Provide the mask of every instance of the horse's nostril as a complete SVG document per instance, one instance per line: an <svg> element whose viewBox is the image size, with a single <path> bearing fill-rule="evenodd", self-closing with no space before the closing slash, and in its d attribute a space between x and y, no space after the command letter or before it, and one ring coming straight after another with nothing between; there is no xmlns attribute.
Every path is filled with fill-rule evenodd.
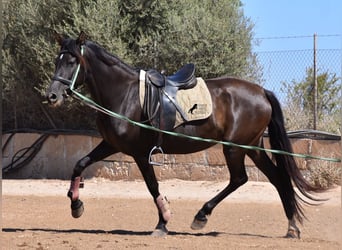
<svg viewBox="0 0 342 250"><path fill-rule="evenodd" d="M57 95L54 93L50 93L48 96L48 101L51 103L55 103L57 100Z"/></svg>

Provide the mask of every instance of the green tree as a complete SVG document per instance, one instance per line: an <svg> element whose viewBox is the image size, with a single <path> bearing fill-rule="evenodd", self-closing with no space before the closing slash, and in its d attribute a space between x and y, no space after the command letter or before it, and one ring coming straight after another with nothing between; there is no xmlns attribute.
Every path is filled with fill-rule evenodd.
<svg viewBox="0 0 342 250"><path fill-rule="evenodd" d="M54 1L29 1L9 1L3 14L4 25L3 60L2 74L3 78L3 90L2 95L4 115L3 118L3 126L12 128L33 127L39 124L45 124L44 120L42 116L35 116L31 114L42 112L41 97L39 93L33 89L39 88L45 80L50 78L53 67L52 60L46 61L55 53L55 49L50 45L47 34L49 33L48 22L67 22L72 21L66 17L60 20L61 9L68 11L68 5L62 2L57 5ZM49 11L50 15L45 12Z"/></svg>
<svg viewBox="0 0 342 250"><path fill-rule="evenodd" d="M293 80L289 83L282 83L282 91L287 94L287 100L285 106L285 112L288 118L287 120L289 129L294 129L313 128L314 98L314 92L313 85L314 81L313 74L313 68L308 68L305 77L302 81L297 81ZM340 104L341 86L339 82L340 78L337 77L335 73L330 73L327 71L320 73L318 70L317 79L317 128L324 131L338 132L340 121Z"/></svg>
<svg viewBox="0 0 342 250"><path fill-rule="evenodd" d="M160 1L154 0L144 0L140 1L130 0L119 0L118 3L120 18L121 16L120 25L121 31L120 36L127 46L130 55L136 66L145 67L145 68L152 67L156 68L157 64L158 50L157 52L156 44L160 43L169 29L169 22L167 16L168 10L171 4L169 1L161 0Z"/></svg>
<svg viewBox="0 0 342 250"><path fill-rule="evenodd" d="M4 11L4 41L2 50L4 59L2 68L3 84L2 100L3 104L3 129L28 128L46 129L55 126L59 128L95 128L94 117L88 115L93 113L80 105L64 106L59 109L48 109L42 103L45 90L50 81L54 68L54 59L59 48L53 38L53 30L76 37L81 30L85 30L96 41L100 41L108 49L113 49L121 53L124 47L119 38L115 35L114 28L118 20L118 16L111 13L117 8L114 1L106 1L101 5L97 5L95 0L62 1L46 0L28 0L26 1L10 1ZM100 26L103 32L97 32Z"/></svg>
<svg viewBox="0 0 342 250"><path fill-rule="evenodd" d="M204 1L192 0L190 1L172 1L176 5L169 13L170 24L171 29L168 33L168 38L160 45L160 56L161 66L174 71L183 64L187 62L194 62L197 66L198 74L204 77L215 77L225 75L231 75L255 80L259 80L256 64L248 64L256 58L251 50L253 38L253 24L249 19L244 17L240 0L206 0Z"/></svg>
<svg viewBox="0 0 342 250"><path fill-rule="evenodd" d="M147 0L138 1L128 0L77 0L73 1L37 0L19 0L6 2L3 18L4 22L3 28L4 40L2 51L3 55L3 65L2 70L4 89L2 93L3 101L3 124L5 129L29 127L43 129L51 127L53 122L59 128L71 128L92 127L94 118L88 118L90 111L78 104L71 108L67 106L57 110L47 109L42 103L44 94L54 69L54 61L58 48L52 36L53 30L76 37L82 29L95 41L133 66L148 69L148 68L165 69L169 75L174 72L184 64L190 62L195 63L197 67L197 75L205 78L226 75L233 75L254 80L260 80L255 56L251 51L253 36L253 23L243 15L240 0L191 0L187 1ZM33 115L43 111L45 115Z"/></svg>
<svg viewBox="0 0 342 250"><path fill-rule="evenodd" d="M195 63L197 67L197 74L205 78L226 75L232 75L256 81L261 81L261 71L256 59L256 55L252 51L253 34L252 30L254 26L250 19L244 17L242 6L240 0L191 0L187 1L147 0L143 1L119 0L119 10L121 17L120 25L121 29L120 35L127 45L129 57L137 67L146 68L154 67L160 70L165 70L170 74L174 72L184 64L190 62Z"/></svg>

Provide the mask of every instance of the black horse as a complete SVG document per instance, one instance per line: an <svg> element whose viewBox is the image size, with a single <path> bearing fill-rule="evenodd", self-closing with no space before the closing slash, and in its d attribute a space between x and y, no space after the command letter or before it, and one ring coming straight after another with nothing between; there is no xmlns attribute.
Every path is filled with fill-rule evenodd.
<svg viewBox="0 0 342 250"><path fill-rule="evenodd" d="M212 99L212 113L209 118L187 123L174 129L177 133L245 145L263 147L263 134L267 128L272 149L292 152L292 148L285 130L283 115L279 102L273 93L256 84L234 78L221 77L205 80ZM139 72L108 52L96 43L87 39L82 31L77 39L66 38L56 33L56 38L61 48L56 61L55 73L46 95L49 103L53 106L59 106L70 93L70 85L78 86L84 83L88 85L93 100L103 107L116 113L135 121L144 121L148 119L140 106L139 95ZM71 200L72 215L76 218L81 216L83 212L83 204L79 199L79 187L82 171L89 165L115 153L122 152L134 158L142 174L148 189L151 194L158 209L159 220L153 235L164 235L168 232L166 225L171 215L167 200L160 194L157 181L153 167L149 161L149 153L158 138L162 137L161 146L164 152L168 154L185 154L203 150L215 144L209 142L193 140L160 133L133 125L126 120L116 118L99 112L97 120L97 126L103 138L102 142L92 151L77 162L72 175L70 188L68 195ZM299 170L293 157L289 155L275 154L276 166L264 151L223 145L223 151L230 174L229 184L218 194L207 202L203 206L195 216L191 229L201 229L206 225L208 217L216 206L225 198L248 180L244 163L246 155L250 157L258 168L263 172L278 191L288 220L287 237L299 237L300 233L295 221L301 222L304 217L302 202L312 204L316 199L310 194L317 189L306 181ZM296 186L301 194L305 197L305 201L296 194L292 182Z"/></svg>

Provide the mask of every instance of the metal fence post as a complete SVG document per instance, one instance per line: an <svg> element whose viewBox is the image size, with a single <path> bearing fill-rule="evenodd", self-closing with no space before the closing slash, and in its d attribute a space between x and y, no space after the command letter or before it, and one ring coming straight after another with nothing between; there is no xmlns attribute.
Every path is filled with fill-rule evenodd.
<svg viewBox="0 0 342 250"><path fill-rule="evenodd" d="M313 36L313 91L313 129L316 130L317 128L317 98L318 94L317 77L317 50L316 52L317 44L317 35L316 32Z"/></svg>

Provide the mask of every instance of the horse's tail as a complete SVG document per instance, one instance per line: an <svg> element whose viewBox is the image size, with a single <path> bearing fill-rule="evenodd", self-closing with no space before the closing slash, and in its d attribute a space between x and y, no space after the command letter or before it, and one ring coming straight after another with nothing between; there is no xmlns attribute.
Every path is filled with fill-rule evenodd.
<svg viewBox="0 0 342 250"><path fill-rule="evenodd" d="M284 151L290 153L294 153L289 139L286 132L283 115L279 101L271 91L265 90L266 96L270 103L272 107L272 111L271 120L268 126L268 131L270 143L272 149ZM278 167L284 170L288 174L290 178L303 196L307 198L306 200L302 199L296 193L296 198L298 198L305 203L313 205L312 201L323 201L313 197L309 192L318 192L320 188L317 188L309 183L303 176L300 171L294 158L292 155L278 153L274 155ZM303 210L296 199L293 201L297 211L297 218L301 221L304 216Z"/></svg>

